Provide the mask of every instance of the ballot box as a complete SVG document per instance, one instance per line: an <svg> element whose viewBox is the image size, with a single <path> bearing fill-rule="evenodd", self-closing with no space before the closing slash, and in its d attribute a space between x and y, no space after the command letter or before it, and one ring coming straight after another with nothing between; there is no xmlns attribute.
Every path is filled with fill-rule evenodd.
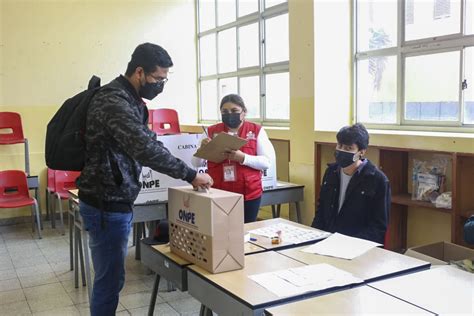
<svg viewBox="0 0 474 316"><path fill-rule="evenodd" d="M243 195L212 188L203 192L194 191L191 186L169 188L168 199L168 206L170 229L170 247L172 252L212 273L217 273L240 269L244 268L244 202Z"/></svg>

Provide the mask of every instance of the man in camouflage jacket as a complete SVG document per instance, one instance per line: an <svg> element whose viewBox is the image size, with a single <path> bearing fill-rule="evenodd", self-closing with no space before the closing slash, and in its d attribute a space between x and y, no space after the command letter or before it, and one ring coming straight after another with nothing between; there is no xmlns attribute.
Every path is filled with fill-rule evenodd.
<svg viewBox="0 0 474 316"><path fill-rule="evenodd" d="M91 254L95 272L94 284L90 306L91 315L114 315L118 302L120 291L123 287L125 279L125 261L132 217L133 203L140 190L139 177L143 165L175 178L186 180L195 187L211 187L212 179L206 174L200 174L175 157L156 139L156 135L147 127L148 111L142 98L152 99L161 93L166 82L169 68L173 65L170 56L162 47L149 43L139 45L135 50L124 77L120 76L102 88L95 94L88 111L85 139L87 146L86 162L77 184L79 189L80 211L85 228L89 232Z"/></svg>

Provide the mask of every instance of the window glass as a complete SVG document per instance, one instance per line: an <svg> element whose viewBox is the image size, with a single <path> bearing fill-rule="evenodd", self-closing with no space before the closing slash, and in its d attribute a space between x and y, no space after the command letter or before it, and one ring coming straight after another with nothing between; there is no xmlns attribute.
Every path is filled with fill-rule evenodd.
<svg viewBox="0 0 474 316"><path fill-rule="evenodd" d="M284 14L265 20L265 32L266 36L265 40L266 48L266 64L284 61L289 61L289 44L288 21L288 14Z"/></svg>
<svg viewBox="0 0 474 316"><path fill-rule="evenodd" d="M238 0L238 6L239 4L238 10L239 12L238 13L239 17L247 15L258 11L258 0Z"/></svg>
<svg viewBox="0 0 474 316"><path fill-rule="evenodd" d="M232 22L236 20L236 1L234 0L217 0L218 22L219 25L223 25Z"/></svg>
<svg viewBox="0 0 474 316"><path fill-rule="evenodd" d="M396 111L397 97L397 75L396 67L397 65L395 56L386 56L382 57L375 57L357 61L357 113L358 121L374 123L395 123L397 115Z"/></svg>
<svg viewBox="0 0 474 316"><path fill-rule="evenodd" d="M357 51L365 51L390 47L397 46L397 19L398 5L396 0L381 1L379 0L359 0L357 3Z"/></svg>
<svg viewBox="0 0 474 316"><path fill-rule="evenodd" d="M464 65L463 94L464 96L464 119L466 124L474 124L474 47L465 48L464 57L465 62Z"/></svg>
<svg viewBox="0 0 474 316"><path fill-rule="evenodd" d="M285 0L265 0L265 8L267 8L283 3L288 1Z"/></svg>
<svg viewBox="0 0 474 316"><path fill-rule="evenodd" d="M237 79L236 77L232 77L230 78L224 78L219 80L219 104L223 97L230 94L238 94Z"/></svg>
<svg viewBox="0 0 474 316"><path fill-rule="evenodd" d="M289 102L290 98L289 91L289 73L285 73L267 74L266 77L266 105L265 103L266 117L268 119L274 119L289 120Z"/></svg>
<svg viewBox="0 0 474 316"><path fill-rule="evenodd" d="M211 75L216 74L216 38L215 33L201 37L199 42L200 52L200 66L201 76Z"/></svg>
<svg viewBox="0 0 474 316"><path fill-rule="evenodd" d="M217 120L219 116L217 116L219 105L217 98L217 80L206 80L201 82L201 118L204 120Z"/></svg>
<svg viewBox="0 0 474 316"><path fill-rule="evenodd" d="M218 59L219 67L219 73L224 73L229 72L236 71L237 67L237 54L236 35L236 31L235 27L218 33L219 61Z"/></svg>
<svg viewBox="0 0 474 316"><path fill-rule="evenodd" d="M215 28L215 1L213 0L200 0L199 3L199 28L200 32L202 32L210 29Z"/></svg>
<svg viewBox="0 0 474 316"><path fill-rule="evenodd" d="M459 119L459 68L460 54L457 50L456 52L451 52L411 57L407 57L405 63L405 119L410 120L437 121L455 121Z"/></svg>
<svg viewBox="0 0 474 316"><path fill-rule="evenodd" d="M432 0L428 1L424 0L408 0L405 5L405 39L406 41L439 36L451 34L460 33L461 22L460 18L461 10L461 0Z"/></svg>
<svg viewBox="0 0 474 316"><path fill-rule="evenodd" d="M251 66L259 66L259 51L258 28L258 23L247 25L239 28L239 56L240 68L243 68Z"/></svg>
<svg viewBox="0 0 474 316"><path fill-rule="evenodd" d="M247 108L247 118L260 118L260 84L258 76L252 76L250 77L240 77L240 95L243 99Z"/></svg>

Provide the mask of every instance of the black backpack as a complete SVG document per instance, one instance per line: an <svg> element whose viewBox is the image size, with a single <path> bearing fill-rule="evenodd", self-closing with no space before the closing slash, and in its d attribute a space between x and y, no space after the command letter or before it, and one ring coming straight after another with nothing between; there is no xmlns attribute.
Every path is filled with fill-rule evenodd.
<svg viewBox="0 0 474 316"><path fill-rule="evenodd" d="M50 169L58 170L81 171L84 165L86 149L84 139L86 128L86 121L88 108L93 97L100 87L100 78L93 75L89 82L87 90L85 90L65 101L53 117L48 124L47 128L45 148L45 156L46 164Z"/></svg>

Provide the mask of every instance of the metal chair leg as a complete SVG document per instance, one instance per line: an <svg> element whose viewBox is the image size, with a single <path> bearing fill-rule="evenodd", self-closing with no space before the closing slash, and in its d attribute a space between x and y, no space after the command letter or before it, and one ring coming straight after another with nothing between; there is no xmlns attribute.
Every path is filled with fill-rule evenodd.
<svg viewBox="0 0 474 316"><path fill-rule="evenodd" d="M76 227L74 227L74 282L75 288L78 288L79 281L78 278L78 272L79 268L78 255L79 248L78 243L78 228Z"/></svg>
<svg viewBox="0 0 474 316"><path fill-rule="evenodd" d="M79 258L81 270L81 277L83 286L86 286L85 268L84 265L84 251L82 241L82 233L79 233L78 236L79 257Z"/></svg>
<svg viewBox="0 0 474 316"><path fill-rule="evenodd" d="M38 234L38 238L41 239L42 239L41 230L41 219L40 219L38 203L37 202L35 198L34 200L33 211L36 216L36 222ZM33 230L34 228L34 222L33 224Z"/></svg>
<svg viewBox="0 0 474 316"><path fill-rule="evenodd" d="M61 229L61 234L64 235L65 235L64 221L63 216L62 200L58 193L56 193L57 202L59 214L60 215Z"/></svg>

